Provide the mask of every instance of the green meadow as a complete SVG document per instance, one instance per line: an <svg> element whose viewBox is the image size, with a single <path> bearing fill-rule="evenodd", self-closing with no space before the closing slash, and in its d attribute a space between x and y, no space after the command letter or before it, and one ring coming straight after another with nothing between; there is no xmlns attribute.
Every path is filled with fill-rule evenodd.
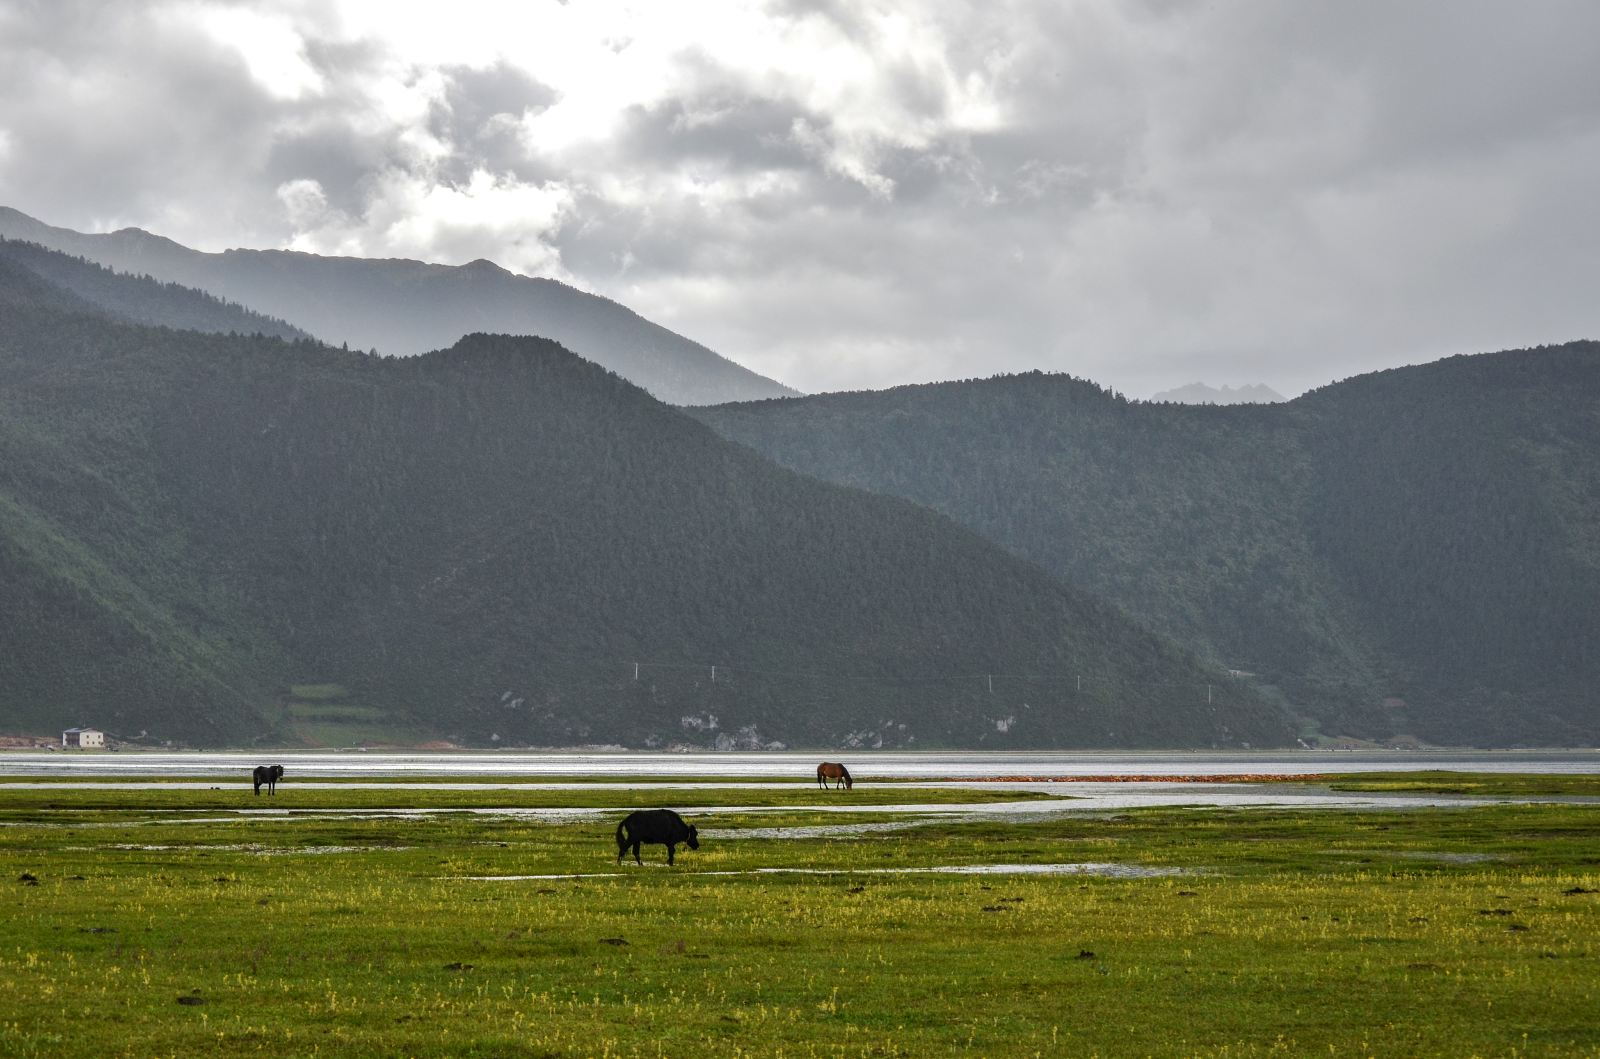
<svg viewBox="0 0 1600 1059"><path fill-rule="evenodd" d="M35 789L0 784L0 1054L8 1056L1171 1056L1600 1055L1600 805L1558 803L1396 811L1158 810L1071 813L1009 819L907 814L894 805L1018 800L1015 793L921 788L638 790L308 790L286 781L271 800L236 783L177 790ZM662 847L644 847L646 866L616 865L615 813L582 813L625 804L724 806L694 817L704 841L668 869ZM931 873L908 868L1114 864L1124 875ZM1520 780L1528 793L1596 794L1596 782L1543 777ZM572 808L555 819L468 810ZM1432 783L1507 785L1509 779L1454 776ZM814 807L849 800L868 812L832 815ZM380 808L435 811L373 816ZM829 831L854 824L911 826Z"/></svg>

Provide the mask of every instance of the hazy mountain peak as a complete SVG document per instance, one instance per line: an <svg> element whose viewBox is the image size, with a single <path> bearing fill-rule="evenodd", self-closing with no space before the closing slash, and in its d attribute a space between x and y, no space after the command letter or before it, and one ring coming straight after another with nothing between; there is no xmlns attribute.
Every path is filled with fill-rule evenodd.
<svg viewBox="0 0 1600 1059"><path fill-rule="evenodd" d="M17 268L53 290L42 295L46 304L62 304L64 299L77 310L102 314L124 322L214 333L266 334L292 340L311 339L310 335L283 321L268 317L201 291L126 272L118 272L84 258L52 250L35 242L0 239L0 262L12 266L0 285L38 298L38 283L18 279Z"/></svg>
<svg viewBox="0 0 1600 1059"><path fill-rule="evenodd" d="M1214 387L1199 381L1154 394L1151 398L1152 402L1168 402L1192 404L1210 404L1225 405L1255 403L1277 403L1285 401L1285 397L1264 384L1248 384L1236 388L1226 385Z"/></svg>
<svg viewBox="0 0 1600 1059"><path fill-rule="evenodd" d="M746 368L610 300L554 281L521 276L482 258L459 267L401 259L384 260L243 249L208 254L136 228L105 234L86 234L48 225L10 208L0 207L0 237L27 240L113 268L196 288L295 325L329 343L397 355L412 355L450 346L466 333L480 331L546 337L613 371L670 404L691 405L796 395L796 391Z"/></svg>
<svg viewBox="0 0 1600 1059"><path fill-rule="evenodd" d="M110 238L120 241L128 251L135 255L141 255L145 253L158 253L164 255L170 255L176 253L194 252L173 240L137 227L128 226L110 233Z"/></svg>

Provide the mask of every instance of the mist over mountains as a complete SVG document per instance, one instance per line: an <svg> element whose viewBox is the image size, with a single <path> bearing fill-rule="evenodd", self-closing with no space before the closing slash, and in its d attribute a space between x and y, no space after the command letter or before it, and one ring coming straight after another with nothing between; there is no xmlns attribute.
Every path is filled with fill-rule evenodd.
<svg viewBox="0 0 1600 1059"><path fill-rule="evenodd" d="M446 738L475 745L609 743L637 746L1191 746L1282 745L1294 733L1268 695L940 515L904 501L820 482L782 468L547 339L474 334L425 356L388 358L250 330L260 318L161 284L118 276L0 244L0 583L0 712L8 727L47 732L76 722L192 744ZM199 304L237 316L226 334L174 328Z"/></svg>
<svg viewBox="0 0 1600 1059"><path fill-rule="evenodd" d="M612 302L553 280L518 276L482 259L455 267L414 261L332 257L289 251L230 250L207 254L133 227L106 234L86 234L45 224L14 209L0 206L0 237L31 242L122 271L195 288L284 320L324 341L392 355L412 355L452 345L466 333L481 332L539 335L553 340L636 383L667 403L687 405L794 395L793 390L757 374Z"/></svg>
<svg viewBox="0 0 1600 1059"><path fill-rule="evenodd" d="M1236 388L1225 384L1217 388L1201 382L1195 382L1153 394L1150 400L1157 403L1166 402L1189 404L1213 404L1222 405L1260 403L1277 403L1286 400L1283 396L1265 384L1248 384Z"/></svg>

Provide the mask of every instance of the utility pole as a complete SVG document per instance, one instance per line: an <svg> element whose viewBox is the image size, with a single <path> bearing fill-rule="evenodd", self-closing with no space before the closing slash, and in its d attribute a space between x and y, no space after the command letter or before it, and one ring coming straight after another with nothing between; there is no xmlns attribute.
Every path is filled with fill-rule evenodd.
<svg viewBox="0 0 1600 1059"><path fill-rule="evenodd" d="M716 666L712 664L711 669L711 683L714 685L716 682Z"/></svg>
<svg viewBox="0 0 1600 1059"><path fill-rule="evenodd" d="M638 682L639 678L639 663L635 662L633 665L633 678L634 682Z"/></svg>

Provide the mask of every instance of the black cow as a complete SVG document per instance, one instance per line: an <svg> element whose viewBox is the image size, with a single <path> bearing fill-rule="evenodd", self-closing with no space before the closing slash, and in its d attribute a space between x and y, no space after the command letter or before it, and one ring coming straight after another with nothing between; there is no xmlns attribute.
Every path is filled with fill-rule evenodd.
<svg viewBox="0 0 1600 1059"><path fill-rule="evenodd" d="M667 847L669 865L674 864L675 845L684 842L691 851L699 848L696 826L686 824L676 811L668 809L636 810L619 823L615 834L618 846L617 861L620 865L622 855L631 847L637 863L641 864L640 847L642 843L663 844Z"/></svg>
<svg viewBox="0 0 1600 1059"><path fill-rule="evenodd" d="M263 766L254 767L252 775L254 786L254 792L258 797L263 786L267 786L269 795L275 795L276 782L284 776L284 768L280 765Z"/></svg>

